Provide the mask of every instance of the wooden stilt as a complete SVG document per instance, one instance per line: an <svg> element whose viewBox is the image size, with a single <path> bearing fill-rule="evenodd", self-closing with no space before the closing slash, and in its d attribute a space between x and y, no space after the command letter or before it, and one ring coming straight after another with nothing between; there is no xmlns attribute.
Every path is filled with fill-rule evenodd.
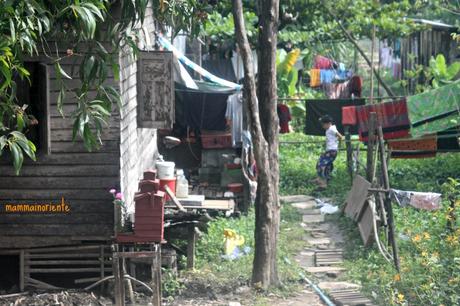
<svg viewBox="0 0 460 306"><path fill-rule="evenodd" d="M25 252L22 248L22 250L20 250L19 261L19 288L21 292L23 292L25 287L25 265L24 256Z"/></svg>
<svg viewBox="0 0 460 306"><path fill-rule="evenodd" d="M195 227L193 224L188 226L188 235L187 254L187 269L194 269L195 253L195 246L196 238Z"/></svg>
<svg viewBox="0 0 460 306"><path fill-rule="evenodd" d="M112 246L113 250L112 262L114 281L114 292L115 306L124 306L124 299L123 288L122 277L120 274L120 260L118 252L118 246L119 245L115 244Z"/></svg>
<svg viewBox="0 0 460 306"><path fill-rule="evenodd" d="M347 156L347 167L350 177L350 184L353 184L353 175L354 177L353 168L352 150L351 141L350 128L347 124L344 128L345 140Z"/></svg>
<svg viewBox="0 0 460 306"><path fill-rule="evenodd" d="M392 209L392 205L389 192L385 193L385 197L384 201L388 219L388 226L389 242L391 243L393 255L394 264L397 271L400 272L400 264L395 233L393 212ZM385 147L384 143L382 127L378 125L378 140L380 152L381 166L383 177L384 189L389 190L390 187L387 164L385 153Z"/></svg>
<svg viewBox="0 0 460 306"><path fill-rule="evenodd" d="M151 268L152 278L152 291L153 289L152 298L152 305L155 306L161 306L161 248L159 244L153 244L152 247L155 252L154 256L152 258L152 264Z"/></svg>
<svg viewBox="0 0 460 306"><path fill-rule="evenodd" d="M129 300L133 305L135 302L133 287L132 283L130 279L127 279L126 282L126 287L128 292ZM123 258L121 263L122 265L122 272L123 278L124 280L124 275L128 274L127 273L127 269L126 260L127 259Z"/></svg>
<svg viewBox="0 0 460 306"><path fill-rule="evenodd" d="M374 151L375 131L377 123L377 115L374 111L370 113L369 122L368 136L367 151L367 157L366 176L367 182L368 180L371 184L373 183L374 173Z"/></svg>

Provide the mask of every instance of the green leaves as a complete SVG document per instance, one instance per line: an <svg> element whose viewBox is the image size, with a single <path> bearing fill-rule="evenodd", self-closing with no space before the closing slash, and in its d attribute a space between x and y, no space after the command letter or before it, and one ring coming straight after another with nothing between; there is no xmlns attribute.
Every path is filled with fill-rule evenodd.
<svg viewBox="0 0 460 306"><path fill-rule="evenodd" d="M126 47L126 52L137 52L139 27L143 20L149 0L122 1L122 11L120 16L109 16L109 9L113 1L105 0L21 1L7 0L2 2L0 12L0 106L0 152L10 152L13 165L18 173L25 155L35 160L36 146L24 136L28 130L28 125L37 114L32 114L32 108L22 109L23 101L16 101L14 76L19 75L21 79L30 78L30 73L25 69L22 61L39 53L47 56L54 66L55 76L59 86L56 100L58 112L64 117L63 105L66 99L72 98L78 100L78 106L70 117L75 120L74 129L74 138L81 137L89 151L99 147L101 143L100 135L106 127L114 104L121 106L121 99L117 89L104 85L112 69L115 81L119 80L119 50ZM79 78L82 80L80 88L66 87L74 75L68 69L69 57L77 58L76 65L80 66ZM63 53L62 46L69 46L67 52ZM87 95L90 91L96 93L96 97ZM103 21L107 28L99 26ZM85 50L78 50L83 45Z"/></svg>
<svg viewBox="0 0 460 306"><path fill-rule="evenodd" d="M5 149L5 148L9 149L13 163L14 168L17 176L18 175L22 166L24 158L23 152L33 160L36 161L35 151L36 153L36 147L31 141L27 139L25 135L18 131L14 131L7 135L0 136L0 157Z"/></svg>
<svg viewBox="0 0 460 306"><path fill-rule="evenodd" d="M434 57L430 58L429 66L426 70L426 75L432 78L432 84L433 88L437 88L443 85L451 83L454 79L460 72L460 62L455 62L448 66L447 66L445 58L443 54L438 54L435 59Z"/></svg>

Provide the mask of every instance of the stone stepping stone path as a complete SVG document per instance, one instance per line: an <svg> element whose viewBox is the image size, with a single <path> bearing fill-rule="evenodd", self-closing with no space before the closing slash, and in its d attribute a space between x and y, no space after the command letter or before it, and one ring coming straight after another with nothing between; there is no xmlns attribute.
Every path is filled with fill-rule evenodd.
<svg viewBox="0 0 460 306"><path fill-rule="evenodd" d="M304 240L306 244L305 249L298 254L295 259L300 266L307 272L314 275L319 281L318 286L327 293L328 297L338 306L375 306L372 301L360 293L361 286L355 284L336 280L346 269L341 266L343 263L343 248L344 240L337 225L332 222L328 222L324 215L322 215L316 205L316 201L313 197L304 195L281 196L281 201L294 207L302 214L302 226L305 231L305 235Z"/></svg>

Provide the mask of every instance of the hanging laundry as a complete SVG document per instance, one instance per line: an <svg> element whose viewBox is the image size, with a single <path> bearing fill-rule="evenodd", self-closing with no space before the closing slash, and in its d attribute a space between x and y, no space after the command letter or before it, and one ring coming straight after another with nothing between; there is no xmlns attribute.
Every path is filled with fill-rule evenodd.
<svg viewBox="0 0 460 306"><path fill-rule="evenodd" d="M231 122L232 139L232 143L233 147L240 147L242 141L243 119L243 97L241 92L238 92L229 96L227 100L226 118Z"/></svg>
<svg viewBox="0 0 460 306"><path fill-rule="evenodd" d="M362 95L362 78L359 76L352 76L349 82L349 87L350 95L353 97L361 97Z"/></svg>
<svg viewBox="0 0 460 306"><path fill-rule="evenodd" d="M419 137L426 134L430 134L447 130L459 126L458 118L460 117L460 80L459 80L451 84L416 95L408 97L407 103L410 120L412 123L411 134L415 137Z"/></svg>
<svg viewBox="0 0 460 306"><path fill-rule="evenodd" d="M310 87L317 87L321 85L320 73L320 69L311 69L310 72Z"/></svg>
<svg viewBox="0 0 460 306"><path fill-rule="evenodd" d="M314 68L317 69L333 69L334 67L334 61L326 57L319 55L317 55L314 60Z"/></svg>
<svg viewBox="0 0 460 306"><path fill-rule="evenodd" d="M401 60L400 58L396 58L393 60L392 69L393 78L397 80L401 80L402 76Z"/></svg>
<svg viewBox="0 0 460 306"><path fill-rule="evenodd" d="M460 152L460 139L458 135L459 135L460 131L460 126L444 131L436 133L438 137L437 142L437 146L439 152L439 150L455 152Z"/></svg>
<svg viewBox="0 0 460 306"><path fill-rule="evenodd" d="M291 132L290 131L289 126L289 121L291 121L291 116L290 111L288 106L283 104L278 104L277 107L277 111L279 119L280 131L282 134Z"/></svg>
<svg viewBox="0 0 460 306"><path fill-rule="evenodd" d="M367 141L368 133L369 118L371 112L376 112L378 124L382 126L383 133L385 139L403 138L409 136L410 123L408 115L407 104L405 99L398 101L393 101L384 103L361 106L356 108L359 127L360 141Z"/></svg>
<svg viewBox="0 0 460 306"><path fill-rule="evenodd" d="M320 72L320 83L323 84L332 83L335 77L335 71L333 70L329 70L321 69Z"/></svg>
<svg viewBox="0 0 460 306"><path fill-rule="evenodd" d="M391 150L391 158L402 158L406 159L417 158L427 158L436 156L437 146L437 135L430 135L426 137L418 139L396 140L389 140L388 143L389 147Z"/></svg>
<svg viewBox="0 0 460 306"><path fill-rule="evenodd" d="M379 52L380 62L380 66L386 68L392 68L392 60L393 52L392 48L388 46L383 46L385 47L380 48Z"/></svg>
<svg viewBox="0 0 460 306"><path fill-rule="evenodd" d="M326 114L330 116L334 119L334 123L339 131L343 134L342 115L342 107L347 106L361 106L365 104L365 99L334 99L336 100L327 99L310 100L306 100L306 113L305 134L310 135L324 136L324 130L321 125L318 119ZM352 126L349 133L356 135L358 132L357 126Z"/></svg>
<svg viewBox="0 0 460 306"><path fill-rule="evenodd" d="M404 191L395 189L391 189L390 194L391 198L396 202L402 207L405 207L409 205L415 208L427 210L438 210L441 206L441 194L437 193L428 192L424 192Z"/></svg>
<svg viewBox="0 0 460 306"><path fill-rule="evenodd" d="M344 106L346 107L342 107L342 124L345 125L353 126L357 124L356 109L356 107L354 106Z"/></svg>
<svg viewBox="0 0 460 306"><path fill-rule="evenodd" d="M349 81L344 81L346 82L338 83L332 83L322 84L322 87L324 91L327 98L332 99L346 99L351 98L350 90L349 85Z"/></svg>

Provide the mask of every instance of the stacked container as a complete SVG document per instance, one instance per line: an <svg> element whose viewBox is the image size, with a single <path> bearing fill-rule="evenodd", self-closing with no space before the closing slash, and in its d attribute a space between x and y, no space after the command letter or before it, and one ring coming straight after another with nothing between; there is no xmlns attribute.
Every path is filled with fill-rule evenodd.
<svg viewBox="0 0 460 306"><path fill-rule="evenodd" d="M144 177L139 183L139 192L137 192L134 199L135 203L134 226L134 233L118 233L116 238L118 242L131 242L135 243L148 242L162 242L164 235L164 215L165 193L159 189L161 181L156 178L156 170L149 170L144 172Z"/></svg>

